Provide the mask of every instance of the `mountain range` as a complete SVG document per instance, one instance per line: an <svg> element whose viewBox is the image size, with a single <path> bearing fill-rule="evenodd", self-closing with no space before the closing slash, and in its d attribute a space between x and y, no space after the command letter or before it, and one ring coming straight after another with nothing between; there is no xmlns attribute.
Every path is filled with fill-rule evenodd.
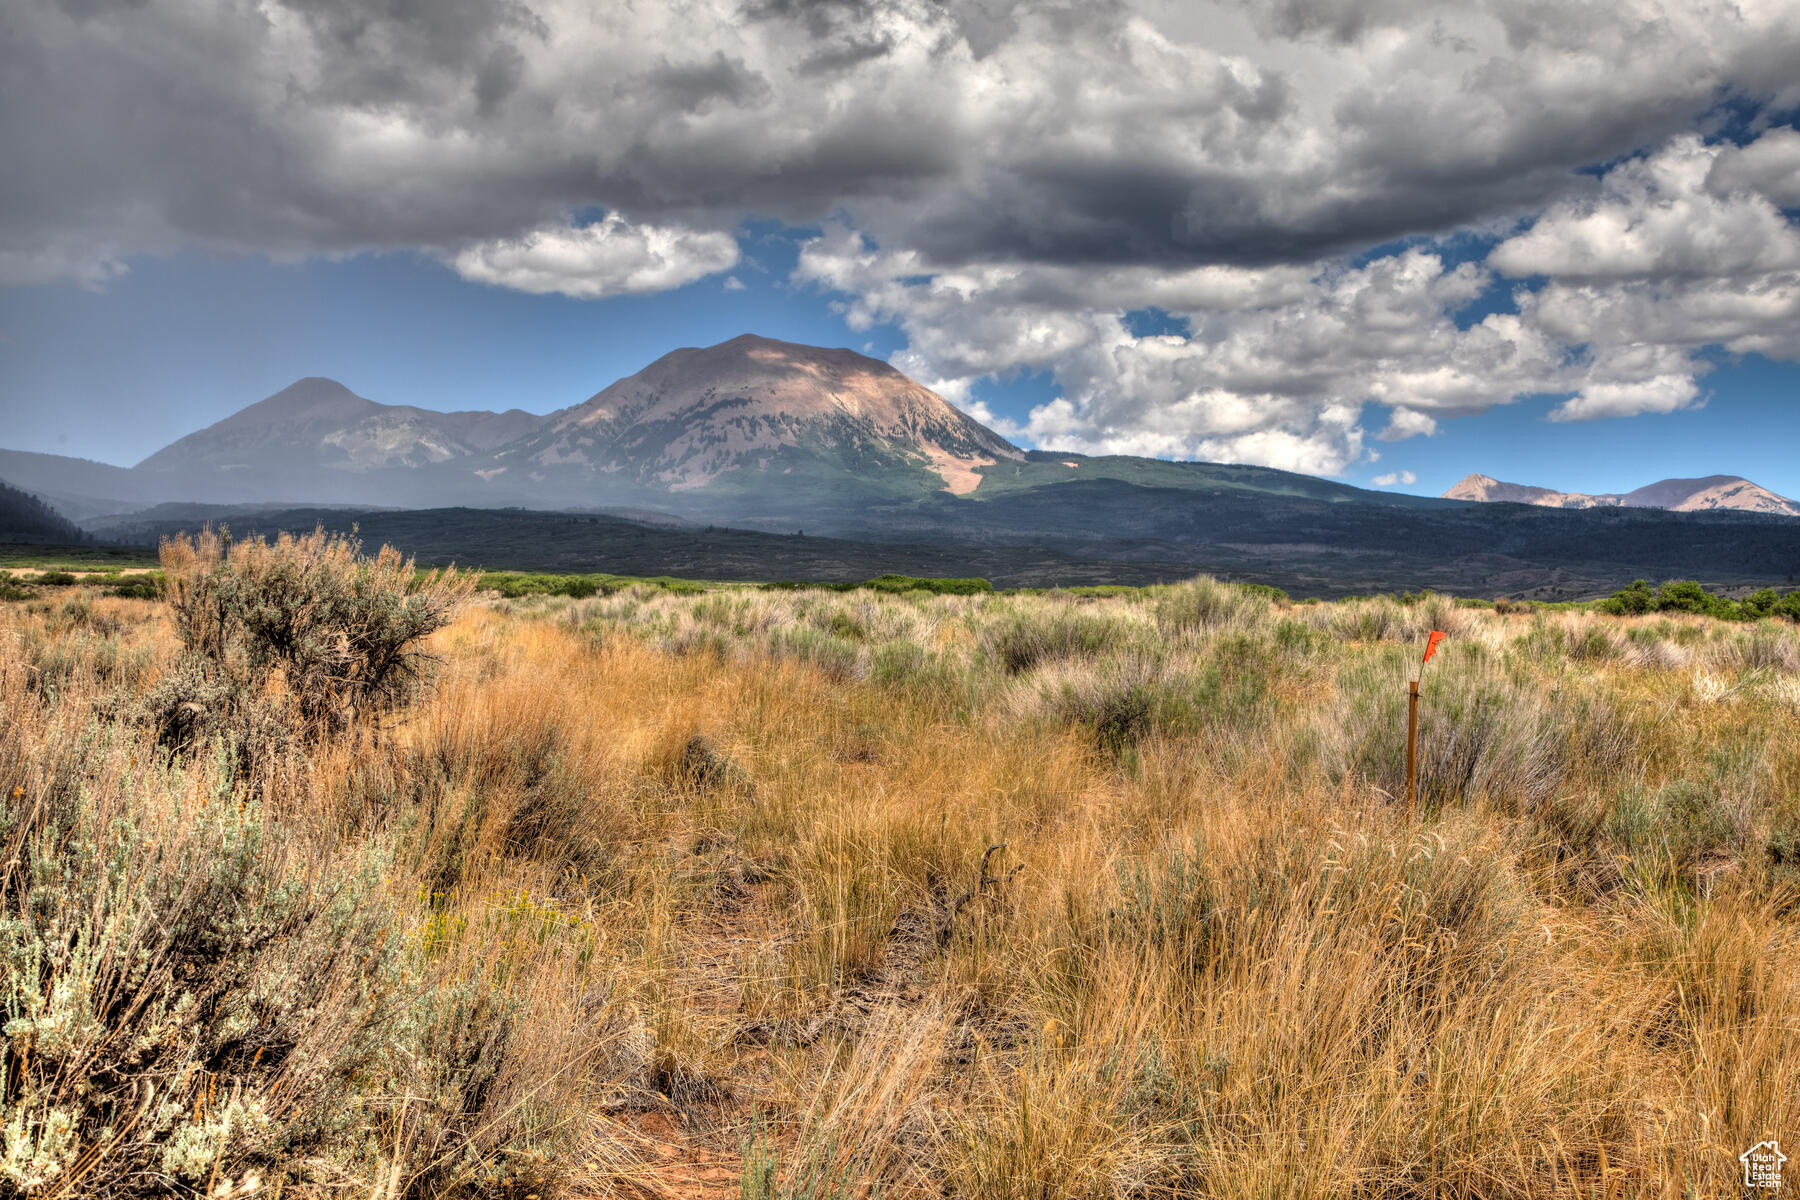
<svg viewBox="0 0 1800 1200"><path fill-rule="evenodd" d="M888 364L845 349L823 349L748 335L711 347L676 350L572 407L543 416L522 412L443 412L370 400L329 379L307 378L127 467L0 449L0 479L36 495L98 536L141 543L213 519L245 532L324 524L357 525L424 556L501 567L613 571L622 562L680 561L696 577L739 577L751 562L761 577L830 578L890 559L1023 583L1145 581L1207 570L1315 594L1420 588L1556 597L1601 591L1638 577L1695 577L1718 583L1781 582L1800 570L1800 523L1730 481L1700 481L1674 498L1695 511L1665 512L1597 496L1591 506L1547 506L1536 492L1473 476L1447 499L1380 492L1272 468L1020 449ZM767 541L713 535L715 526L753 532Z"/></svg>
<svg viewBox="0 0 1800 1200"><path fill-rule="evenodd" d="M1024 451L886 363L846 349L825 349L745 335L711 347L678 349L572 407L540 417L526 412L445 412L374 402L329 379L308 378L159 450L130 469L46 454L0 450L0 478L34 492L76 520L126 513L163 501L233 504L356 504L414 508L430 506L644 509L697 519L783 528L802 515L861 524L861 510L946 496L988 497L1025 488L1096 478L1175 488L1231 487L1329 500L1432 505L1434 500L1372 492L1312 477L1265 468Z"/></svg>
<svg viewBox="0 0 1800 1200"><path fill-rule="evenodd" d="M1800 504L1739 476L1717 475L1688 479L1666 479L1620 494L1588 494L1503 482L1482 474L1470 474L1442 494L1445 498L1483 502L1508 502L1567 509L1606 507L1656 508L1680 512L1695 512L1728 510L1800 517Z"/></svg>

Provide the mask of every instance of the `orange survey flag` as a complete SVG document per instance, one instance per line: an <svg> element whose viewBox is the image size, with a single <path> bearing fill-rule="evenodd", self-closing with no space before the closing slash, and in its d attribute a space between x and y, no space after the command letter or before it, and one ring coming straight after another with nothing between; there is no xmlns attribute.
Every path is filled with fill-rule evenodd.
<svg viewBox="0 0 1800 1200"><path fill-rule="evenodd" d="M1435 630L1430 633L1427 645L1421 663L1429 662L1435 653L1439 644L1446 636L1445 632Z"/></svg>

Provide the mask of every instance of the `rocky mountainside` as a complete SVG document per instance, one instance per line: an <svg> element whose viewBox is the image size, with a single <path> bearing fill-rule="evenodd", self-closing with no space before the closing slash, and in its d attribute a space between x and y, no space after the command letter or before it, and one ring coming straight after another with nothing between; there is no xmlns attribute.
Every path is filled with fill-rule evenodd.
<svg viewBox="0 0 1800 1200"><path fill-rule="evenodd" d="M825 349L745 335L709 348L677 350L571 408L551 415L541 429L491 455L478 474L492 483L518 489L527 481L558 493L715 493L736 497L773 490L846 492L898 498L940 491L965 495L981 482L980 470L1003 460L1022 461L1025 453L886 363L845 349Z"/></svg>
<svg viewBox="0 0 1800 1200"><path fill-rule="evenodd" d="M1800 504L1738 476L1717 475L1693 479L1666 479L1622 494L1586 494L1504 482L1482 474L1470 474L1443 494L1445 498L1471 501L1524 503L1546 507L1581 509L1603 507L1659 508L1682 512L1730 510L1800 517Z"/></svg>
<svg viewBox="0 0 1800 1200"><path fill-rule="evenodd" d="M482 453L532 433L544 419L520 410L441 413L410 406L380 404L357 395L335 380L314 377L305 379L206 428L182 438L145 459L135 469L148 475L192 475L289 478L297 472L365 472L393 468L416 468Z"/></svg>

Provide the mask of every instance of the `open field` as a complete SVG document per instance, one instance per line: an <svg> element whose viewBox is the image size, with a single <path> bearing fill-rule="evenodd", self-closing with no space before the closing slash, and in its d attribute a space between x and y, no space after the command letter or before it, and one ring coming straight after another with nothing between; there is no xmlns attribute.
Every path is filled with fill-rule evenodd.
<svg viewBox="0 0 1800 1200"><path fill-rule="evenodd" d="M0 543L0 569L54 570L111 572L154 569L158 563L154 548L114 546L87 546L47 547L13 543Z"/></svg>
<svg viewBox="0 0 1800 1200"><path fill-rule="evenodd" d="M1112 597L624 587L604 596L498 598L440 580L454 617L427 640L436 661L421 689L346 705L312 705L298 669L261 674L229 709L164 602L107 597L79 585L0 607L0 892L7 977L0 1192L35 1196L244 1195L399 1197L1324 1197L1705 1197L1731 1192L1740 1151L1800 1133L1800 626L1686 616L1478 610L1438 597L1296 605L1204 579ZM1407 677L1431 628L1451 635L1424 674L1421 807L1399 805Z"/></svg>

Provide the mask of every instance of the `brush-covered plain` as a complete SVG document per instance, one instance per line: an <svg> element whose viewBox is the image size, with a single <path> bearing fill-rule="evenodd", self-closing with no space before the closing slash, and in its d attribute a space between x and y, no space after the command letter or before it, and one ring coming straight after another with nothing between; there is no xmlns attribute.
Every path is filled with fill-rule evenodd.
<svg viewBox="0 0 1800 1200"><path fill-rule="evenodd" d="M5 965L0 1194L373 1196L1108 1197L1681 1197L1725 1194L1744 1148L1800 1129L1800 628L1682 614L1502 613L1432 598L1301 604L1205 579L1118 596L625 587L601 596L497 598L301 538L255 554L190 547L163 565L186 609L75 586L0 608L0 946ZM1432 628L1451 635L1423 676L1420 806L1403 806L1405 683ZM405 659L379 688L355 637ZM296 603L258 608L233 577ZM379 621L334 632L330 605Z"/></svg>

